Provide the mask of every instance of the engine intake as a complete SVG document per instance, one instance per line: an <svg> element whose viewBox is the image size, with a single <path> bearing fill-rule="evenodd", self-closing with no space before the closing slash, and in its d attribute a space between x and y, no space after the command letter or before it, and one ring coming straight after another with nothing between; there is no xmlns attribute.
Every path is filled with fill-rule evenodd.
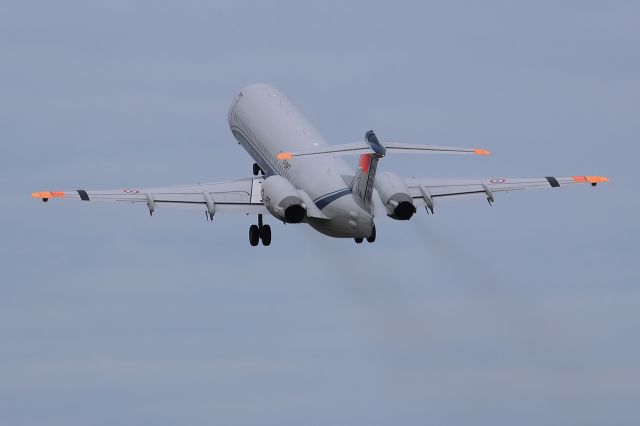
<svg viewBox="0 0 640 426"><path fill-rule="evenodd" d="M306 207L297 191L289 181L281 176L276 175L268 177L263 183L261 192L263 204L271 214L287 223L300 223L306 216Z"/></svg>
<svg viewBox="0 0 640 426"><path fill-rule="evenodd" d="M376 177L375 186L388 212L388 216L397 220L409 220L416 211L415 205L407 187L403 180L395 174L390 172L383 172Z"/></svg>

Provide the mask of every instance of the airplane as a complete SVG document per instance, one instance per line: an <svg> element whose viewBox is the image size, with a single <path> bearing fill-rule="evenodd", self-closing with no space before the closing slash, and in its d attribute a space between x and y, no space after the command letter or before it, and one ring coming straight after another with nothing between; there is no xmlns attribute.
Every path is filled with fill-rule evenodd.
<svg viewBox="0 0 640 426"><path fill-rule="evenodd" d="M367 131L362 141L331 146L282 91L268 84L254 84L243 88L233 101L228 112L228 124L235 139L253 158L253 177L223 182L139 189L44 191L32 193L32 197L46 202L51 199L145 203L151 216L157 207L191 207L204 210L206 220L213 220L215 213L230 213L257 214L257 223L249 227L250 246L271 245L271 226L263 222L263 215L270 214L276 219L288 224L305 223L326 236L340 238L351 238L358 244L366 240L372 244L376 239L375 219L385 216L402 221L409 221L421 206L432 215L439 200L455 198L484 197L492 204L496 193L529 189L555 188L585 183L595 186L610 179L600 176L586 176L519 178L451 179L404 177L389 171L377 173L378 162L388 154L452 154L489 155L486 149L399 143L395 141L380 141L372 130ZM341 157L346 155L360 155L355 171Z"/></svg>

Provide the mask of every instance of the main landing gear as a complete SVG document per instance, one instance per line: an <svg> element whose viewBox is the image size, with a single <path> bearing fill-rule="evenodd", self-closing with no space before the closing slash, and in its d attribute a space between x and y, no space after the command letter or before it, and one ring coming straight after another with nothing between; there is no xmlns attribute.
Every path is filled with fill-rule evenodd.
<svg viewBox="0 0 640 426"><path fill-rule="evenodd" d="M261 240L264 246L269 246L271 242L271 229L269 225L263 223L263 219L262 214L258 214L258 224L251 225L249 229L249 241L252 246L257 246Z"/></svg>
<svg viewBox="0 0 640 426"><path fill-rule="evenodd" d="M259 174L264 175L264 172L257 163L254 163L253 166L253 174L254 176L258 176Z"/></svg>
<svg viewBox="0 0 640 426"><path fill-rule="evenodd" d="M375 225L374 225L370 236L366 238L367 242L371 243L375 242L376 238L376 230ZM361 244L364 240L364 238L360 238L354 238L354 240L357 244Z"/></svg>

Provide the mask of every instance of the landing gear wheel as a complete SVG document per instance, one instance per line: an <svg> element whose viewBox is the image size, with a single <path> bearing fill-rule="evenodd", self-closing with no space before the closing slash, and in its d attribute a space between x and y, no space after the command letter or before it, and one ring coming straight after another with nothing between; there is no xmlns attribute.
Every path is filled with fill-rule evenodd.
<svg viewBox="0 0 640 426"><path fill-rule="evenodd" d="M363 242L363 238L354 238L354 240L357 244L361 244Z"/></svg>
<svg viewBox="0 0 640 426"><path fill-rule="evenodd" d="M256 246L259 244L260 238L260 230L258 226L256 225L251 225L249 229L249 239L251 246Z"/></svg>
<svg viewBox="0 0 640 426"><path fill-rule="evenodd" d="M269 225L263 223L263 218L262 214L258 214L258 225L251 225L249 231L249 241L252 246L257 246L261 240L264 246L269 246L271 243L271 229Z"/></svg>
<svg viewBox="0 0 640 426"><path fill-rule="evenodd" d="M269 225L263 225L260 229L260 239L261 239L264 246L269 246L271 242L271 229Z"/></svg>
<svg viewBox="0 0 640 426"><path fill-rule="evenodd" d="M374 224L371 235L368 238L367 236L367 240L370 244L371 243L375 242L376 238L376 228Z"/></svg>

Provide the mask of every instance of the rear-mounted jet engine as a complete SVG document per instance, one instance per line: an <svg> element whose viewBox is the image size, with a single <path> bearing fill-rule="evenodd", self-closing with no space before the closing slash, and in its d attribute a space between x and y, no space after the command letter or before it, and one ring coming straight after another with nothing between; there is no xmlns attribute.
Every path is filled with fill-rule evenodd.
<svg viewBox="0 0 640 426"><path fill-rule="evenodd" d="M278 175L274 175L266 178L262 185L262 199L265 206L269 212L279 219L289 223L300 223L306 216L306 207L297 191L289 181L283 177Z"/></svg>
<svg viewBox="0 0 640 426"><path fill-rule="evenodd" d="M409 220L416 211L415 205L404 180L395 174L390 172L383 172L376 177L375 186L390 217L397 220Z"/></svg>

